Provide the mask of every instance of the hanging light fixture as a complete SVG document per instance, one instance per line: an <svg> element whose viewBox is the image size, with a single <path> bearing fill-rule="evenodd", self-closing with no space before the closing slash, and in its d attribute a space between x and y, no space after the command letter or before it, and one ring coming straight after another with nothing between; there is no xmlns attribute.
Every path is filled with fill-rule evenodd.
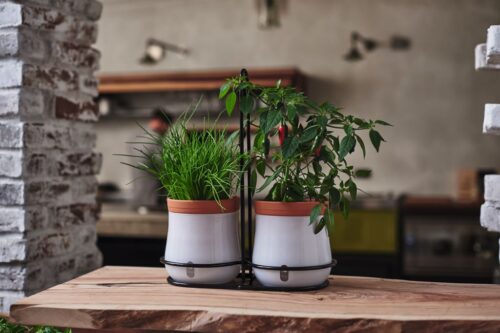
<svg viewBox="0 0 500 333"><path fill-rule="evenodd" d="M281 26L281 14L286 7L286 0L256 0L258 13L258 24L260 28L265 29L277 28Z"/></svg>
<svg viewBox="0 0 500 333"><path fill-rule="evenodd" d="M363 57L358 47L358 43L359 35L357 32L352 32L351 35L351 39L350 41L351 45L349 50L347 54L344 55L344 59L348 61L358 61L363 59Z"/></svg>

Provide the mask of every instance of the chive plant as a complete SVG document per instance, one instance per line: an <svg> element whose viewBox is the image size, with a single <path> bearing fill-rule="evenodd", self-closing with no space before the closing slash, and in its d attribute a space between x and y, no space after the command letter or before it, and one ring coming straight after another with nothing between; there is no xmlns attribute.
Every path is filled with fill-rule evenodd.
<svg viewBox="0 0 500 333"><path fill-rule="evenodd" d="M192 112L184 114L178 121L173 124L164 136L160 136L142 127L144 134L141 138L145 140L141 142L130 142L134 147L135 155L122 155L136 158L136 163L122 163L151 174L158 179L170 199L181 200L215 200L220 204L221 200L232 198L236 193L241 175L239 165L240 161L247 162L246 154L240 154L236 140L238 132L228 135L227 130L216 129L217 121L206 127L201 131L193 131L188 129L188 123L195 111L195 108Z"/></svg>

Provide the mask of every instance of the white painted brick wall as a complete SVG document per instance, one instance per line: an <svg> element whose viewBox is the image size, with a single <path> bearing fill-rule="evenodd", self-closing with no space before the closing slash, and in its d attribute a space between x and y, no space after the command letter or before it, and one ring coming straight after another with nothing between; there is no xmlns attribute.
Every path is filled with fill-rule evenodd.
<svg viewBox="0 0 500 333"><path fill-rule="evenodd" d="M23 81L23 62L19 60L15 59L5 59L0 62L0 88L4 88L15 87L21 86Z"/></svg>
<svg viewBox="0 0 500 333"><path fill-rule="evenodd" d="M22 5L16 4L9 2L4 3L0 3L0 11L1 17L0 24L0 28L10 27L14 27L18 26L22 24Z"/></svg>
<svg viewBox="0 0 500 333"><path fill-rule="evenodd" d="M485 188L485 192L484 196L486 201L481 207L481 225L491 231L500 232L500 175L486 175L484 181Z"/></svg>
<svg viewBox="0 0 500 333"><path fill-rule="evenodd" d="M485 199L489 201L500 202L500 175L486 175L485 178L485 196L484 194Z"/></svg>
<svg viewBox="0 0 500 333"><path fill-rule="evenodd" d="M92 73L98 68L100 53L90 46L95 42L97 34L96 20L101 16L102 4L94 0L28 0L22 1L0 0L0 312L6 312L16 299L67 280L98 267L103 260L96 246L96 233L95 226L99 213L95 198L97 187L96 175L100 169L102 156L94 151L96 137L93 123L97 121L98 113L93 97L97 95L97 81Z"/></svg>
<svg viewBox="0 0 500 333"><path fill-rule="evenodd" d="M500 25L494 25L489 27L487 32L486 53L486 60L487 64L500 64Z"/></svg>
<svg viewBox="0 0 500 333"><path fill-rule="evenodd" d="M484 116L483 129L483 133L500 135L500 104L485 104Z"/></svg>
<svg viewBox="0 0 500 333"><path fill-rule="evenodd" d="M481 225L486 228L490 231L500 232L500 203L496 204L493 202L485 202L481 207L481 215L480 219L481 221Z"/></svg>
<svg viewBox="0 0 500 333"><path fill-rule="evenodd" d="M475 49L475 69L478 70L496 70L500 69L500 64L488 64L486 60L486 44L482 43L484 44L478 44Z"/></svg>

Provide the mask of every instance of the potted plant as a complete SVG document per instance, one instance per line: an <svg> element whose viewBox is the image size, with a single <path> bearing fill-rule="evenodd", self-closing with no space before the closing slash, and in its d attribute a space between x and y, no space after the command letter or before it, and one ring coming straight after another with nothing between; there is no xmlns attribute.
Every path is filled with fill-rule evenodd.
<svg viewBox="0 0 500 333"><path fill-rule="evenodd" d="M329 103L318 104L291 87L281 87L279 80L275 87L262 87L249 82L243 75L229 79L220 89L219 98L225 99L227 114L233 113L239 95L240 111L250 116L251 125L256 128L252 150L252 158L255 164L251 177L252 187L256 187L257 172L265 180L256 192L267 190L264 200L255 201L256 223L255 238L252 262L256 266L299 267L326 266L316 269L290 272L281 275L280 271L255 268L255 276L264 286L287 287L303 287L321 284L328 278L332 259L326 226L334 223L334 210L340 210L346 217L349 213L350 201L356 199L358 190L353 166L345 159L359 147L365 156L365 144L359 133L367 131L370 140L377 151L384 140L375 127L389 124L380 120L366 120L342 113L340 109ZM271 141L278 141L274 148Z"/></svg>
<svg viewBox="0 0 500 333"><path fill-rule="evenodd" d="M233 280L240 271L241 256L239 246L238 223L239 200L235 195L241 174L239 163L245 160L245 155L240 154L233 135L228 137L225 130L216 130L216 124L199 132L189 131L187 124L193 112L178 119L164 136L160 137L144 129L147 141L134 149L140 154L136 155L141 161L131 166L152 174L158 179L167 193L168 219L168 232L164 259L169 276L179 283L222 284ZM193 267L184 265L204 265L221 264L220 267Z"/></svg>

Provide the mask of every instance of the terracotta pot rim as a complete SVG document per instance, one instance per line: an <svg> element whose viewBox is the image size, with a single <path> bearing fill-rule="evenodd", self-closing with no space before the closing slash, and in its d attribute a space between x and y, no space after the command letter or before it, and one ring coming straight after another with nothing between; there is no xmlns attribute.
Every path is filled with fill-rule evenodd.
<svg viewBox="0 0 500 333"><path fill-rule="evenodd" d="M255 210L256 214L262 215L281 216L309 216L312 209L320 202L314 201L290 202L267 201L259 200L255 200ZM326 207L325 204L322 210L323 212Z"/></svg>
<svg viewBox="0 0 500 333"><path fill-rule="evenodd" d="M169 212L188 214L212 214L231 213L236 212L239 208L239 197L235 197L228 199L220 200L220 204L215 200L179 200L167 198L167 205Z"/></svg>

